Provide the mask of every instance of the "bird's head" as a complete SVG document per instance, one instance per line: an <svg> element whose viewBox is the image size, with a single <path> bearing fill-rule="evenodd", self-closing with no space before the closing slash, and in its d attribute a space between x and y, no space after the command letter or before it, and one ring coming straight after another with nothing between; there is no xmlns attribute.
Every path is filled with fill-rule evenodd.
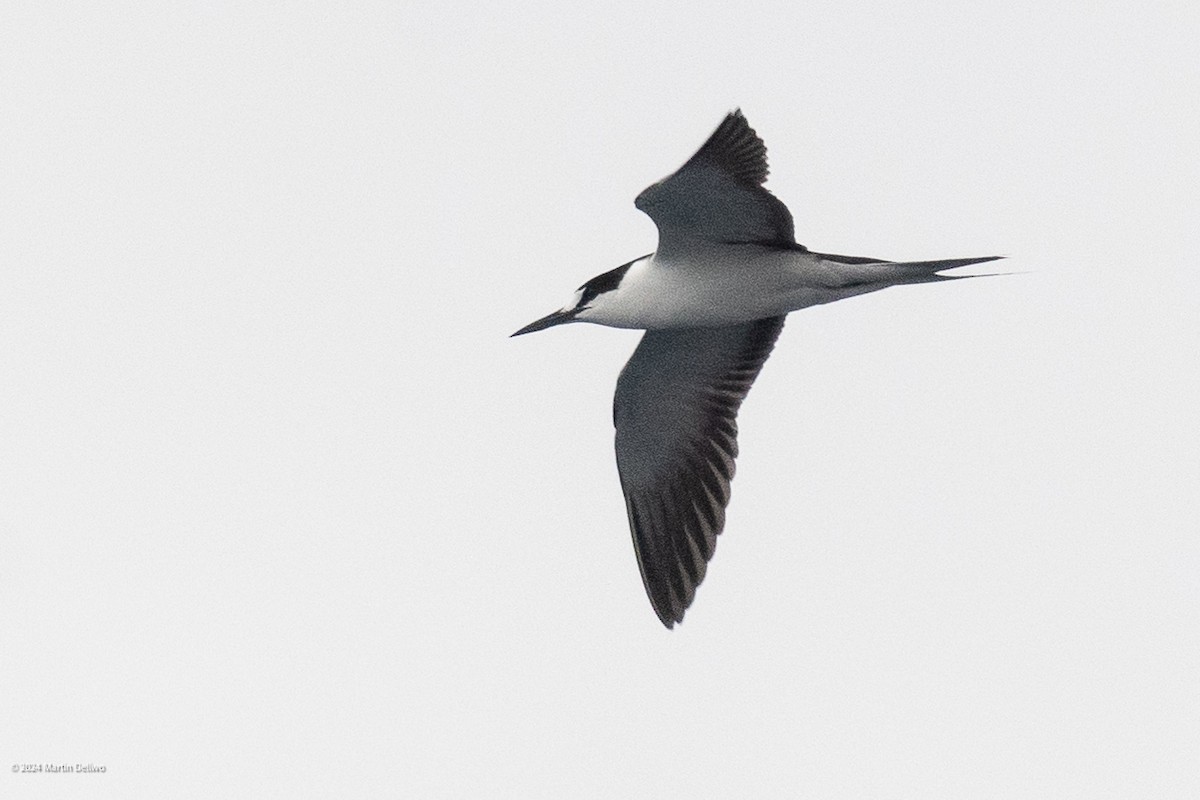
<svg viewBox="0 0 1200 800"><path fill-rule="evenodd" d="M586 321L609 299L610 293L617 289L626 273L632 264L641 259L637 259L593 278L577 289L570 300L564 307L533 322L512 334L513 337L542 330L565 323L577 321Z"/></svg>
<svg viewBox="0 0 1200 800"><path fill-rule="evenodd" d="M510 338L546 329L558 325L575 321L584 310L584 292L582 288L577 290L571 299L564 307L549 314L523 327L512 334Z"/></svg>

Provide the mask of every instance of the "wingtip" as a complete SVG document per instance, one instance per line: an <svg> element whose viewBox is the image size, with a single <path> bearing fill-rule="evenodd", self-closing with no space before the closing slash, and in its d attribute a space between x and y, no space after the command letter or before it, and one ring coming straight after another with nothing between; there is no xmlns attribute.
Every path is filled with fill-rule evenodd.
<svg viewBox="0 0 1200 800"><path fill-rule="evenodd" d="M654 605L654 610L658 619L667 630L673 630L677 624L681 623L686 609L681 609L677 614L671 609L661 609Z"/></svg>
<svg viewBox="0 0 1200 800"><path fill-rule="evenodd" d="M654 595L648 592L651 606L659 622L668 630L673 630L676 625L682 622L687 609L686 605L676 605L673 598L661 598L656 599Z"/></svg>
<svg viewBox="0 0 1200 800"><path fill-rule="evenodd" d="M741 109L737 107L723 118L713 132L688 163L692 164L706 159L739 180L754 186L762 186L769 173L765 144L746 118Z"/></svg>

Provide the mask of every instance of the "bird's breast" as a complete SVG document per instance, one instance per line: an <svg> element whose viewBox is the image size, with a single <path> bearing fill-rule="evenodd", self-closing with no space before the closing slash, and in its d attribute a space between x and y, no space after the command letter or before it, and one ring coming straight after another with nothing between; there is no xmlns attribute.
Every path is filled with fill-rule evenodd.
<svg viewBox="0 0 1200 800"><path fill-rule="evenodd" d="M652 329L730 325L782 314L805 306L829 301L821 298L825 290L809 281L798 257L804 255L754 246L724 246L711 253L697 252L686 259L662 260L657 255L632 265L616 291L595 307L583 320L613 327Z"/></svg>

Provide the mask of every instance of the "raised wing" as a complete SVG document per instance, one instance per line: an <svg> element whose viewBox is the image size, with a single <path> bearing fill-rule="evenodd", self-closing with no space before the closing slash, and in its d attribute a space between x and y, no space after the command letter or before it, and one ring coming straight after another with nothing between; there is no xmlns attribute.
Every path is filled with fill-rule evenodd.
<svg viewBox="0 0 1200 800"><path fill-rule="evenodd" d="M651 217L659 231L658 254L669 256L672 251L685 251L698 242L749 243L789 245L794 243L793 219L786 206L762 186L768 174L766 147L738 109L729 114L696 154L676 172L644 190L635 200L636 207Z"/></svg>
<svg viewBox="0 0 1200 800"><path fill-rule="evenodd" d="M614 405L617 463L638 562L647 594L660 620L669 628L682 618L704 576L724 523L737 452L736 413L783 329L784 316L724 327L656 330L647 331L618 380Z"/></svg>

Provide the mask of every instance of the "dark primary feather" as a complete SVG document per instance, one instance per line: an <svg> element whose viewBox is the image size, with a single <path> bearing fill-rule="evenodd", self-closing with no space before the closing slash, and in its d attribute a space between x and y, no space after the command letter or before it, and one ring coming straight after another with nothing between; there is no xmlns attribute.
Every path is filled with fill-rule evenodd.
<svg viewBox="0 0 1200 800"><path fill-rule="evenodd" d="M772 349L786 319L782 316L727 327L648 330L618 379L614 408L617 461L637 558L647 594L660 620L668 627L681 620L703 578L724 524L738 449L736 417L740 406Z"/></svg>
<svg viewBox="0 0 1200 800"><path fill-rule="evenodd" d="M737 109L725 117L715 131L687 163L684 168L706 162L751 186L758 186L764 184L769 174L767 150L763 141L750 126L741 111Z"/></svg>
<svg viewBox="0 0 1200 800"><path fill-rule="evenodd" d="M786 206L762 186L768 174L766 147L738 109L728 115L700 149L676 172L644 190L635 201L635 206L652 218L659 230L658 255L686 249L697 240L726 243L759 243L786 246L795 242L793 220Z"/></svg>

